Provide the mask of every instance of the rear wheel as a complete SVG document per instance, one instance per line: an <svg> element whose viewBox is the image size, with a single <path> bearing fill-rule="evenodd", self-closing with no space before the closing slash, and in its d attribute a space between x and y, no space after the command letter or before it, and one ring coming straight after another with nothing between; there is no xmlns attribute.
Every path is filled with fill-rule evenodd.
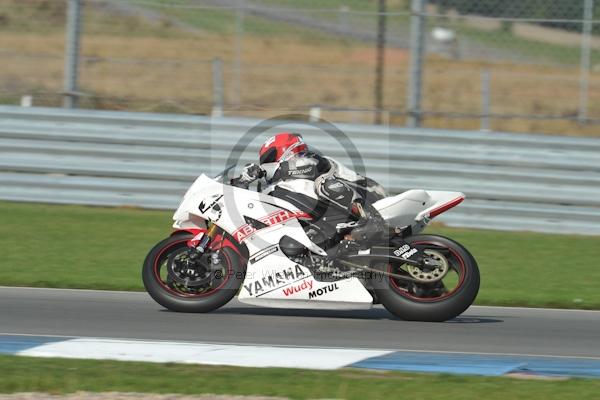
<svg viewBox="0 0 600 400"><path fill-rule="evenodd" d="M471 254L460 244L448 238L435 235L418 235L404 239L409 245L423 250L426 264L422 267L416 267L408 264L396 263L376 265L376 269L404 276L410 279L401 279L383 275L373 284L377 297L386 308L395 315L406 320L439 322L451 319L461 314L472 304L476 297L479 289L480 279L477 263Z"/></svg>
<svg viewBox="0 0 600 400"><path fill-rule="evenodd" d="M148 254L143 264L142 275L144 286L152 298L161 305L173 311L184 312L208 312L216 309L228 303L237 293L242 282L245 268L236 252L226 247L215 252L209 251L203 254L195 256L190 252L187 243L193 236L188 233L167 238L156 245Z"/></svg>

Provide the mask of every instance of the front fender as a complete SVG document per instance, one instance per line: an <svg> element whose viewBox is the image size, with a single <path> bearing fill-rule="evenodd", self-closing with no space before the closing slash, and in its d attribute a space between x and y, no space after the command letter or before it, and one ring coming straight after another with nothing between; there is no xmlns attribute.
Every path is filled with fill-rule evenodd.
<svg viewBox="0 0 600 400"><path fill-rule="evenodd" d="M183 229L178 229L173 231L170 236L173 236L185 234L190 234L194 236L196 236L202 232L207 232L207 230L206 229L192 228L187 228Z"/></svg>
<svg viewBox="0 0 600 400"><path fill-rule="evenodd" d="M234 251L239 255L242 259L247 260L247 251L243 245L237 242L232 238L229 235L221 233L216 235L211 242L209 248L214 251L227 247L231 248ZM182 235L189 234L195 237L201 233L206 233L208 229L188 228L183 229L178 229L172 232L170 236Z"/></svg>

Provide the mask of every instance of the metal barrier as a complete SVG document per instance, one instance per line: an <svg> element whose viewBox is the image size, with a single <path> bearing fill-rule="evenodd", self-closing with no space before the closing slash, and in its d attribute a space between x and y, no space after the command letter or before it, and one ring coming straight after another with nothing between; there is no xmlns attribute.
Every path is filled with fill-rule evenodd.
<svg viewBox="0 0 600 400"><path fill-rule="evenodd" d="M393 194L411 188L458 190L467 193L467 201L438 219L452 226L565 233L600 234L600 140L592 138L398 128L379 126L342 124L336 125L358 150L360 157L349 157L347 143L341 143L326 133L326 124L309 124L298 121L263 121L247 118L215 118L211 117L0 106L0 200L118 206L123 205L162 209L174 209L189 184L202 172L213 174L224 168L234 146L249 142L247 149L240 154L239 163L255 161L258 146L267 135L279 130L301 131L309 143L360 171L363 166L367 175L381 182ZM242 139L249 128L264 127L265 132Z"/></svg>

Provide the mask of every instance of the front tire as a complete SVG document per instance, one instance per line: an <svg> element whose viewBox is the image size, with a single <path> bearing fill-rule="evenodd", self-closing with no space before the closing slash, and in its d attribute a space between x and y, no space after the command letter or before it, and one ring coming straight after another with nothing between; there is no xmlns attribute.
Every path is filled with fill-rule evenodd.
<svg viewBox="0 0 600 400"><path fill-rule="evenodd" d="M212 311L228 303L237 293L242 283L245 267L242 263L239 255L231 249L226 247L218 251L220 263L215 271L211 272L210 284L190 288L176 282L169 276L168 265L176 255L185 256L188 241L194 236L190 234L180 234L165 239L152 248L144 262L142 270L143 283L147 291L154 300L167 309L178 312L186 312L203 313Z"/></svg>
<svg viewBox="0 0 600 400"><path fill-rule="evenodd" d="M452 319L464 312L474 301L478 293L480 282L479 270L476 262L472 255L460 244L446 237L434 235L415 235L404 240L413 247L423 248L431 257L446 258L441 261L447 270L444 278L448 277L448 282L441 280L429 283L421 283L409 282L384 275L380 276L373 284L377 297L388 311L404 320L434 322L442 322ZM381 270L409 276L418 274L407 272L406 264L381 264L374 267Z"/></svg>

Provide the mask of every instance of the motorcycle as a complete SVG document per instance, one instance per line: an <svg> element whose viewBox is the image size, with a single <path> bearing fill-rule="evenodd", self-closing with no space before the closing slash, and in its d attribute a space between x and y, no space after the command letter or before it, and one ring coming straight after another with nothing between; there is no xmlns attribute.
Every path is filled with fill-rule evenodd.
<svg viewBox="0 0 600 400"><path fill-rule="evenodd" d="M363 245L344 239L357 223L347 212L300 193L289 192L287 197L269 195L269 190L250 190L226 184L227 170L214 179L202 174L189 188L174 215L174 233L151 249L143 264L142 276L145 288L156 302L170 310L180 312L209 312L225 305L236 296L240 302L264 307L323 309L367 309L379 303L400 319L418 321L446 321L459 315L471 305L477 296L480 280L477 263L468 250L454 240L441 236L421 233L433 218L461 203L466 196L458 192L410 190L395 196L389 196L372 203L393 230L378 243ZM295 184L299 186L313 184L299 179Z"/></svg>

